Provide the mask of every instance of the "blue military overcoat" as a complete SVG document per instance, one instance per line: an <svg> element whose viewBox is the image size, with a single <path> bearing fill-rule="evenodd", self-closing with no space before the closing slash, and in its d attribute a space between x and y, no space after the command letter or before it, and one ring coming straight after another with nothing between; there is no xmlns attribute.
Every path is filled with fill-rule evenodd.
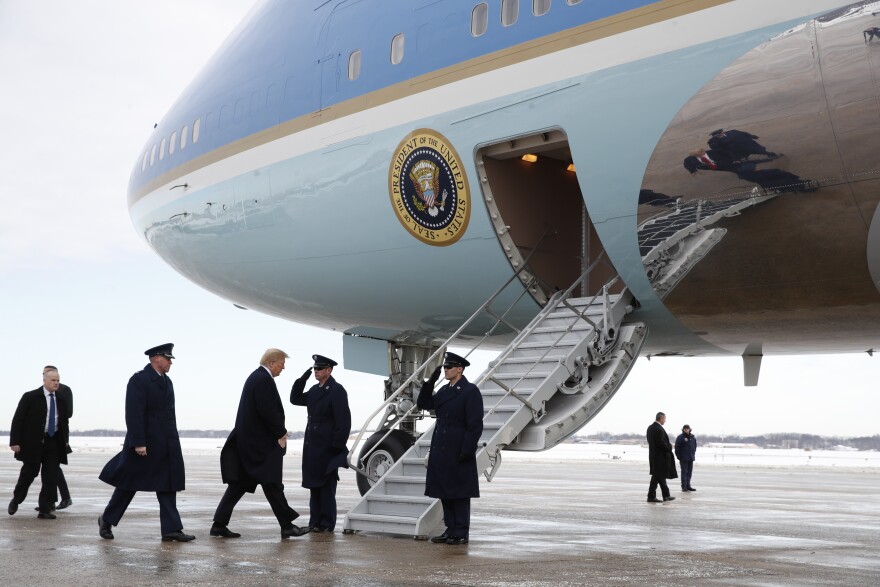
<svg viewBox="0 0 880 587"><path fill-rule="evenodd" d="M168 492L185 490L185 469L176 421L174 388L169 377L160 375L148 364L143 370L136 373L129 380L126 393L126 422L127 430L122 451L112 458L105 466L99 476L102 481L123 490ZM135 447L146 446L147 456L140 456L135 453Z"/></svg>
<svg viewBox="0 0 880 587"><path fill-rule="evenodd" d="M695 461L695 454L697 447L697 440L695 436L691 434L685 435L687 434L682 433L676 439L674 447L674 451L679 461Z"/></svg>
<svg viewBox="0 0 880 587"><path fill-rule="evenodd" d="M346 390L331 375L323 386L315 384L307 392L303 392L306 380L301 378L294 383L290 398L292 404L307 407L308 421L304 437L302 463L302 486L306 488L314 488L323 486L331 475L338 479L338 468L348 468L347 459L347 442L351 429L351 417Z"/></svg>
<svg viewBox="0 0 880 587"><path fill-rule="evenodd" d="M475 458L477 447L483 428L483 401L479 389L462 376L454 386L447 384L433 395L433 383L427 381L422 387L417 400L418 407L422 409L433 409L437 417L432 438L427 468L425 496L444 499L455 499L479 497L478 473Z"/></svg>

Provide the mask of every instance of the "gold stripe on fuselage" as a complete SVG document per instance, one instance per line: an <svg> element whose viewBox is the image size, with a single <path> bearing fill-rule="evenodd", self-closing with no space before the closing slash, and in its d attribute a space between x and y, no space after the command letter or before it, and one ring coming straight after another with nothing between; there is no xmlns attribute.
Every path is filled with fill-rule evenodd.
<svg viewBox="0 0 880 587"><path fill-rule="evenodd" d="M177 166L140 187L130 198L129 205L162 186L197 170L238 154L301 131L407 97L491 71L620 34L731 2L735 0L666 0L598 20L418 76L287 121L232 142Z"/></svg>

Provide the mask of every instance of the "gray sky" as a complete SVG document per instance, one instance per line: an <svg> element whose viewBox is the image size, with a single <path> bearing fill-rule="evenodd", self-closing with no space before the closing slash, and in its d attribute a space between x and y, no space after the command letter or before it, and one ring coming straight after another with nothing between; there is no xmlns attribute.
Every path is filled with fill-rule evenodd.
<svg viewBox="0 0 880 587"><path fill-rule="evenodd" d="M292 356L278 381L291 431L304 428L305 410L286 403L290 386L308 365L314 352L342 359L341 335L241 310L188 282L158 259L133 230L126 206L127 179L152 128L253 3L249 0L155 0L151 2L112 0L0 0L0 202L0 359L4 401L0 403L0 429L8 429L19 396L41 385L41 368L49 362L60 367L62 380L74 389L76 407L71 429L124 428L124 392L128 377L147 363L143 349L173 341L177 358L170 374L175 382L179 428L232 428L241 385L267 347L280 347ZM874 420L880 408L876 384L880 360L863 354L765 358L759 388L743 388L741 359L640 359L619 394L583 431L642 432L659 409L667 412L670 432L687 421L697 433L755 434L788 430L833 435L872 435L880 432ZM382 400L382 378L336 369L335 376L348 390L356 427ZM468 373L474 378L492 355L483 353Z"/></svg>

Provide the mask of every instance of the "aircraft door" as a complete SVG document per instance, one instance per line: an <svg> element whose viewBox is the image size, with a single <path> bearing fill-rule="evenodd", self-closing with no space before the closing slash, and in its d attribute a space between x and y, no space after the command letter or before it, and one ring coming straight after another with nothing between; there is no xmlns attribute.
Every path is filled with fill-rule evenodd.
<svg viewBox="0 0 880 587"><path fill-rule="evenodd" d="M553 291L566 289L580 277L594 261L601 260L588 275L577 295L594 295L616 272L610 261L603 257L604 249L585 206L565 133L558 128L547 131L485 145L477 151L477 166L482 176L483 196L500 242L515 271L526 267L519 276L527 284L533 276L541 285L529 289L537 301L543 304Z"/></svg>

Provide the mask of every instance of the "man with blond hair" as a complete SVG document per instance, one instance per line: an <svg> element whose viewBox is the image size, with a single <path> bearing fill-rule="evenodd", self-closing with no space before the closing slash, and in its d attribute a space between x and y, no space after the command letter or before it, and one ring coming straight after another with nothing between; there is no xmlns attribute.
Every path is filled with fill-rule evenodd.
<svg viewBox="0 0 880 587"><path fill-rule="evenodd" d="M234 507L245 494L255 492L256 486L260 485L281 528L281 538L301 536L309 531L292 524L299 514L289 506L285 496L282 478L288 431L285 425L285 412L274 380L285 367L285 361L288 355L279 349L271 348L264 353L259 366L247 379L243 387L234 429L230 434L221 453L221 477L227 488L215 512L210 535L225 538L237 538L241 534L229 530L228 526Z"/></svg>

